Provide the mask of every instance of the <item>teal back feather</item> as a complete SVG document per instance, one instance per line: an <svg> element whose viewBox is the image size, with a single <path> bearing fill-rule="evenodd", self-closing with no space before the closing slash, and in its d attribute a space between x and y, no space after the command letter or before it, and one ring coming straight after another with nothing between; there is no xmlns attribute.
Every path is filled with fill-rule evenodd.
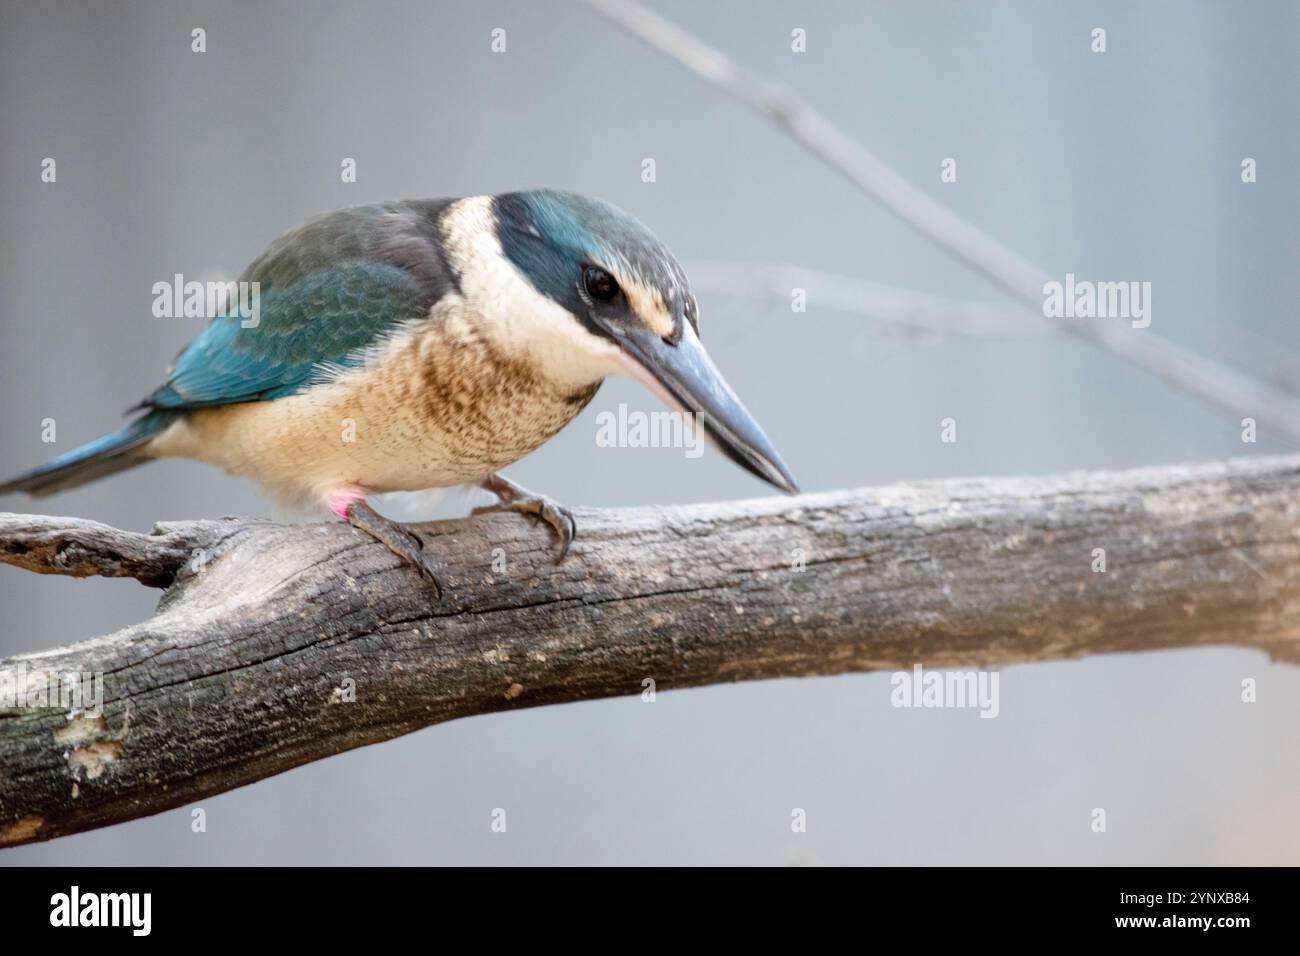
<svg viewBox="0 0 1300 956"><path fill-rule="evenodd" d="M362 359L365 349L379 342L406 321L421 318L453 285L437 235L438 219L447 201L427 200L353 207L315 218L279 239L241 275L241 280L259 284L257 323L230 314L214 319L178 356L166 382L140 403L143 407L184 409L279 398L298 393L318 381L321 366L352 367Z"/></svg>
<svg viewBox="0 0 1300 956"><path fill-rule="evenodd" d="M349 260L316 270L285 285L261 291L256 326L236 315L214 319L180 354L166 383L149 396L143 404L159 408L187 408L285 397L308 387L321 364L348 368L358 363L362 350L378 341L403 321L421 316L428 308L414 277L398 267L382 263Z"/></svg>

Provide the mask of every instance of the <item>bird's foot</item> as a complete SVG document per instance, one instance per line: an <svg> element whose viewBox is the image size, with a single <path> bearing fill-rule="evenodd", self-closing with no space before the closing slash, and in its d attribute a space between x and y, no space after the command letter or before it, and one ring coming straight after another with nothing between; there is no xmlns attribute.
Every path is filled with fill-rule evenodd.
<svg viewBox="0 0 1300 956"><path fill-rule="evenodd" d="M559 548L556 564L564 559L576 534L576 523L571 512L548 497L531 492L501 475L494 474L480 482L480 486L496 495L499 500L496 504L477 507L472 510L472 514L506 511L511 511L532 515L549 524L557 533Z"/></svg>
<svg viewBox="0 0 1300 956"><path fill-rule="evenodd" d="M432 555L424 549L423 543L418 536L400 524L381 515L368 505L361 495L346 492L331 499L330 507L353 526L371 536L420 572L433 586L440 601L442 597L442 589Z"/></svg>

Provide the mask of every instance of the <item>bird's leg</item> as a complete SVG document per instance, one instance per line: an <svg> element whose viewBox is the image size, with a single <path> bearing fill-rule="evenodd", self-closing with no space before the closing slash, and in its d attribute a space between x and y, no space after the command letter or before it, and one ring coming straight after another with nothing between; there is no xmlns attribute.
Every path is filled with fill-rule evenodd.
<svg viewBox="0 0 1300 956"><path fill-rule="evenodd" d="M432 583L440 600L442 596L442 589L432 557L424 548L420 538L400 524L379 514L366 502L364 492L356 488L348 487L329 495L329 506L334 513L387 547L394 553L413 566Z"/></svg>
<svg viewBox="0 0 1300 956"><path fill-rule="evenodd" d="M567 554L576 533L576 524L570 511L549 498L533 493L499 474L492 474L480 481L479 486L497 496L499 500L496 504L473 508L473 514L497 511L513 511L532 515L548 523L557 533L560 547L557 562L562 561Z"/></svg>

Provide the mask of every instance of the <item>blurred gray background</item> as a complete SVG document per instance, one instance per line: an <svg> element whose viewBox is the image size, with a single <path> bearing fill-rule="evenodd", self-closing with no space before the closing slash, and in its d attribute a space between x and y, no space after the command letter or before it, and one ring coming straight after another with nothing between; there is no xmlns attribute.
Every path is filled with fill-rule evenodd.
<svg viewBox="0 0 1300 956"><path fill-rule="evenodd" d="M548 185L600 195L640 216L684 260L782 261L956 298L998 302L1001 293L862 196L758 117L574 2L14 3L0 11L0 464L6 476L116 427L119 412L150 390L201 320L153 319L151 284L172 277L231 278L275 236L320 210L389 198L469 194ZM888 674L765 682L553 707L460 721L335 757L204 802L208 832L192 834L189 809L0 854L0 865L29 863L1300 864L1299 673L1247 650L1206 649L1004 669L1000 715L892 709ZM654 0L654 8L803 95L911 180L1055 275L1153 282L1153 333L1267 376L1298 354L1300 6L1286 2L1132 2L700 3ZM1125 467L1289 450L1262 428L1258 445L1242 445L1237 419L1067 337L914 339L821 306L810 287L808 313L711 292L701 294L705 343L809 491L948 476ZM583 416L510 474L568 504L609 506L751 497L766 489L712 451L688 461L679 450L597 448L595 417L603 409L656 407L638 385L611 380ZM137 530L163 519L273 512L249 484L196 464L165 462L38 504L7 496L0 508L81 515ZM129 581L52 579L0 567L0 655L105 633L150 614L158 594ZM1259 703L1239 702L1242 677L1259 680ZM489 832L492 808L508 808L508 834ZM959 419L959 442L939 442L943 417ZM1091 808L1107 808L1109 832L1089 832ZM958 183L939 183L942 158L958 159ZM1243 156L1258 160L1259 182L1239 181ZM459 495L433 513L460 514L476 501ZM808 833L791 833L791 808L807 810ZM191 28L207 29L207 53L191 53ZM41 443L42 419L57 420L58 445ZM1090 52L1089 32L1106 28L1108 52ZM340 182L342 158L357 159L358 182ZM790 52L792 28L807 30L807 53ZM57 184L40 182L45 156L57 159ZM490 32L506 29L507 53L490 53ZM657 160L657 183L641 182L642 158Z"/></svg>

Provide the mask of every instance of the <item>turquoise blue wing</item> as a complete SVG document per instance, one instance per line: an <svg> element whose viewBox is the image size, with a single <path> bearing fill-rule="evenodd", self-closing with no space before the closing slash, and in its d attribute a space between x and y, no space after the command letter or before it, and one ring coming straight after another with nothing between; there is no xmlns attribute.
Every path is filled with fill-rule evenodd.
<svg viewBox="0 0 1300 956"><path fill-rule="evenodd" d="M256 323L237 315L216 318L181 352L166 383L143 402L154 408L188 408L278 398L296 393L309 385L322 365L349 367L357 362L361 350L378 341L403 321L416 318L428 311L416 279L399 267L373 262L345 262L314 271L285 285L261 291Z"/></svg>
<svg viewBox="0 0 1300 956"><path fill-rule="evenodd" d="M364 351L407 321L420 318L453 286L436 241L436 223L443 201L417 201L347 209L314 219L278 240L240 278L258 284L257 320L229 314L215 319L180 353L165 383L140 404L158 409L183 409L280 398L300 392L318 380L321 367L352 367L364 358Z"/></svg>

